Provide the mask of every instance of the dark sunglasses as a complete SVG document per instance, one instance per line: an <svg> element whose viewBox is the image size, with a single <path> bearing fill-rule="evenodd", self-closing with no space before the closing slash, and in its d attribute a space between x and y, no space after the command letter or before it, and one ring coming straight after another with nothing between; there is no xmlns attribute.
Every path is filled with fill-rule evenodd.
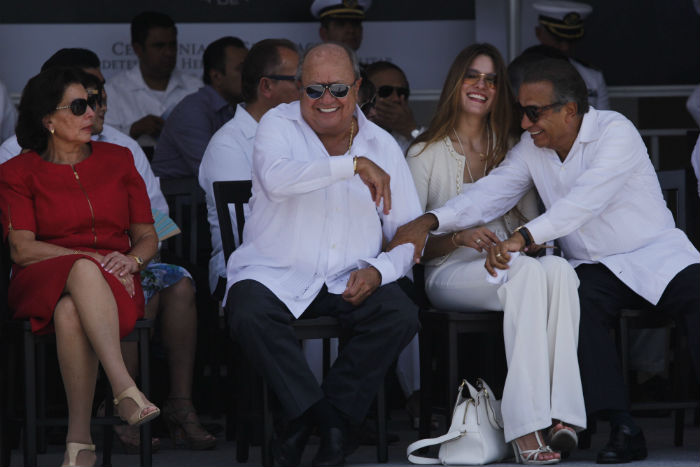
<svg viewBox="0 0 700 467"><path fill-rule="evenodd" d="M542 113L552 108L558 107L564 105L564 103L559 102L555 102L549 105L541 106L532 106L534 105L527 106L517 105L519 111L521 115L526 115L530 121L530 122L535 123L538 121Z"/></svg>
<svg viewBox="0 0 700 467"><path fill-rule="evenodd" d="M380 86L377 90L377 96L381 98L386 98L390 96L395 92L399 97L403 97L404 99L408 99L410 92L409 88L403 87L396 87L388 85L383 85L385 86Z"/></svg>
<svg viewBox="0 0 700 467"><path fill-rule="evenodd" d="M56 110L70 109L74 116L82 116L86 111L89 104L89 99L79 98L73 100L69 105L56 107L55 111ZM90 105L90 108L94 110L94 102L93 105Z"/></svg>
<svg viewBox="0 0 700 467"><path fill-rule="evenodd" d="M489 89L495 89L497 82L497 78L496 74L490 73L491 74L483 73L473 70L469 70L465 76L464 81L470 85L475 85L483 78L486 85Z"/></svg>
<svg viewBox="0 0 700 467"><path fill-rule="evenodd" d="M103 96L102 89L87 89L88 96L87 101L89 106L94 110L98 105L101 106L103 105Z"/></svg>
<svg viewBox="0 0 700 467"><path fill-rule="evenodd" d="M270 74L272 75L267 75L263 76L263 77L270 79L282 81L295 81L296 79L297 78L293 75L286 75Z"/></svg>
<svg viewBox="0 0 700 467"><path fill-rule="evenodd" d="M352 87L356 84L354 83L350 85L339 83L333 83L329 84L318 84L308 85L304 87L305 92L308 97L314 100L320 99L324 95L326 88L334 98L342 98L346 97L351 87Z"/></svg>

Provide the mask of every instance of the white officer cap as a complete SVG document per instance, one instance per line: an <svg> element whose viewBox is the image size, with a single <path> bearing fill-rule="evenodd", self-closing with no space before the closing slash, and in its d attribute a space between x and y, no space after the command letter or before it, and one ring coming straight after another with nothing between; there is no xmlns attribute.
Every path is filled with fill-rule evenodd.
<svg viewBox="0 0 700 467"><path fill-rule="evenodd" d="M555 36L561 39L570 40L576 40L584 35L583 21L592 11L592 7L584 3L569 1L547 0L538 1L533 4L534 9L539 13L539 23Z"/></svg>
<svg viewBox="0 0 700 467"><path fill-rule="evenodd" d="M348 19L363 20L367 9L371 6L372 0L314 0L311 6L311 13L315 18L322 19L328 18L331 19Z"/></svg>

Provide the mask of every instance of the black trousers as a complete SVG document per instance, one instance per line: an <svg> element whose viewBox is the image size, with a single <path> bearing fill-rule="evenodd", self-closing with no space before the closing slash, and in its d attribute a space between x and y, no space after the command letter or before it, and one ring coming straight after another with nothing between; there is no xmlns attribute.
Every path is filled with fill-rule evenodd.
<svg viewBox="0 0 700 467"><path fill-rule="evenodd" d="M578 353L584 397L587 413L594 414L602 410L629 410L629 400L616 348L611 332L619 321L620 312L624 308L641 309L649 309L672 316L676 321L678 330L686 333L697 379L700 374L699 356L700 350L700 264L694 264L682 270L668 284L657 305L652 305L629 288L602 264L585 264L577 267L576 271L580 280L579 292L581 311Z"/></svg>
<svg viewBox="0 0 700 467"><path fill-rule="evenodd" d="M232 337L238 341L252 364L257 367L280 401L287 416L291 419L298 417L325 396L351 423L360 423L364 418L389 367L418 330L418 309L394 282L379 288L359 306L355 307L337 295L328 293L325 286L299 319L327 316L337 317L349 336L320 388L308 365L291 326L295 318L284 304L268 289L257 281L245 280L236 283L231 287L226 305Z"/></svg>

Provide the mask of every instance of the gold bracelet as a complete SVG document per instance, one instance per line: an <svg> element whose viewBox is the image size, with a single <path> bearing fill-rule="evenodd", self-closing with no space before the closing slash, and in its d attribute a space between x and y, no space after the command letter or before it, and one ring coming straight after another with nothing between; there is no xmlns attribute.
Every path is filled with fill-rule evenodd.
<svg viewBox="0 0 700 467"><path fill-rule="evenodd" d="M451 237L451 240L453 244L456 248L459 248L459 246L456 242L455 240L458 233L458 232L454 231Z"/></svg>
<svg viewBox="0 0 700 467"><path fill-rule="evenodd" d="M353 174L357 174L357 162L358 158L359 157L355 156L353 158Z"/></svg>

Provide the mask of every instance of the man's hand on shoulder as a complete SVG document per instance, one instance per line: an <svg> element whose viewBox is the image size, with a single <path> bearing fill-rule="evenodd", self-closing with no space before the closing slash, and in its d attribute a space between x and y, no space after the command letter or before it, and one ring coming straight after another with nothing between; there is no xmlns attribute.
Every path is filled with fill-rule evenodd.
<svg viewBox="0 0 700 467"><path fill-rule="evenodd" d="M428 233L432 230L435 230L439 225L438 221L435 215L431 213L427 213L398 228L394 237L386 248L386 252L402 244L410 243L414 245L414 263L420 262L420 258L425 245Z"/></svg>
<svg viewBox="0 0 700 467"><path fill-rule="evenodd" d="M163 119L154 115L146 115L146 116L134 122L131 126L129 134L132 138L137 139L142 135L147 134L156 138L163 128L164 123Z"/></svg>
<svg viewBox="0 0 700 467"><path fill-rule="evenodd" d="M384 214L389 214L391 207L391 200L390 177L384 170L369 159L363 156L357 156L355 173L360 176L361 180L368 186L373 200L378 207L383 199L383 210Z"/></svg>
<svg viewBox="0 0 700 467"><path fill-rule="evenodd" d="M371 266L369 267L353 271L350 276L345 290L342 295L343 299L355 306L359 305L377 289L381 284L381 275L378 270Z"/></svg>

